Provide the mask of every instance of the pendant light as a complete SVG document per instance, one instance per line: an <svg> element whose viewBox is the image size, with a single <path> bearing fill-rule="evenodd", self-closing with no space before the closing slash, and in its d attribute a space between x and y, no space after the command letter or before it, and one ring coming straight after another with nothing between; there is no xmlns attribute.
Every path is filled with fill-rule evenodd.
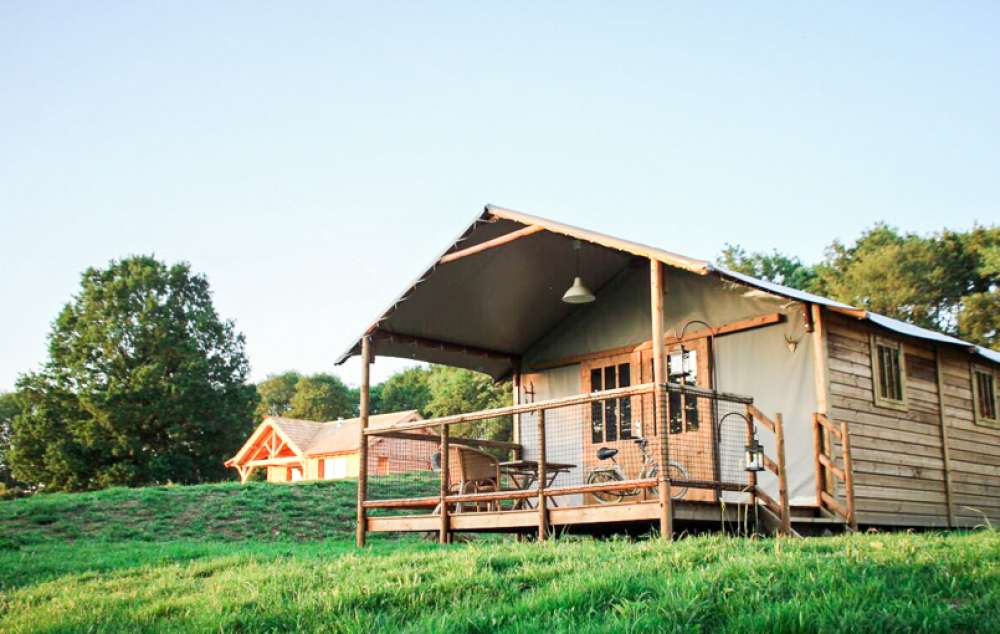
<svg viewBox="0 0 1000 634"><path fill-rule="evenodd" d="M577 274L571 286L567 289L562 298L562 301L571 304L580 304L589 303L595 301L595 296L589 288L584 284L580 275L580 254L581 244L579 240L575 240L573 246L576 256Z"/></svg>

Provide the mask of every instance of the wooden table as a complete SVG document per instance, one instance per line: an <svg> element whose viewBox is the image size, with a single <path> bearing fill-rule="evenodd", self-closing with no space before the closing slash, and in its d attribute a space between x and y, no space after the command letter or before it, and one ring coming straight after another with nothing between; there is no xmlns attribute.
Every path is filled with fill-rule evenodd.
<svg viewBox="0 0 1000 634"><path fill-rule="evenodd" d="M528 490L537 482L539 465L537 461L529 460L517 460L498 463L501 474L507 475L519 490ZM573 464L552 462L546 462L546 477L545 488L551 487L557 476L562 473L567 473L577 466ZM531 499L527 498L516 500L513 509L533 508ZM558 506L554 498L546 498L551 501L553 506Z"/></svg>

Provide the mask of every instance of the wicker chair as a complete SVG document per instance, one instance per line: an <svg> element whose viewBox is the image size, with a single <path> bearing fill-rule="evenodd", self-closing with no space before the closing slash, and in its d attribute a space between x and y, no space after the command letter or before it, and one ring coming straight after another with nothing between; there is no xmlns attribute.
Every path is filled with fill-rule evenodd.
<svg viewBox="0 0 1000 634"><path fill-rule="evenodd" d="M451 445L449 449L449 490L453 493L482 493L500 491L500 482L499 461L491 455L482 451L461 445ZM499 509L499 501L495 502L487 502L465 503L457 505L456 513L469 509L478 511Z"/></svg>

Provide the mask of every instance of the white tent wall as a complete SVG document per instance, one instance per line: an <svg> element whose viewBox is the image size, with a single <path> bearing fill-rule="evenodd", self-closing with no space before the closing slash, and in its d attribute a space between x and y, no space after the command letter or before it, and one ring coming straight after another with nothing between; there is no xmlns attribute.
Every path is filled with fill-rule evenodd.
<svg viewBox="0 0 1000 634"><path fill-rule="evenodd" d="M585 430L585 421L581 417L569 421L549 418L546 422L546 457L549 462L578 465L567 474L558 476L553 486L583 482L583 441ZM526 375L523 379L521 392L530 391L532 402L579 394L582 389L580 382L580 365L575 364ZM525 460L538 460L537 413L520 414L519 436ZM582 503L582 496L575 495L566 497L564 504L577 505ZM530 402L523 397L521 402Z"/></svg>
<svg viewBox="0 0 1000 634"><path fill-rule="evenodd" d="M816 409L812 341L805 329L803 305L708 276L667 268L664 300L666 334L679 334L687 324L687 334L705 327L699 321L715 326L779 311L786 318L779 324L718 337L715 343L715 388L754 397L756 407L769 416L781 412L785 421L789 493L793 504L815 503L811 416ZM650 340L649 267L630 268L598 291L598 301L580 308L523 356L527 380L535 377L535 401L580 393L579 364L533 373L531 367L568 356L593 353ZM523 417L520 436L528 448L534 435L534 420ZM777 496L777 480L767 472L759 478L764 489ZM775 457L773 436L765 430L759 435L770 456Z"/></svg>

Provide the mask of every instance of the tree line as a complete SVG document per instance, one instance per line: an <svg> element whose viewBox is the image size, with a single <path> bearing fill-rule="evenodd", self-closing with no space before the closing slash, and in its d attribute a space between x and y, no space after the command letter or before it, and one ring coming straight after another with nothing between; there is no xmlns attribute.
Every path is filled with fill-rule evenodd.
<svg viewBox="0 0 1000 634"><path fill-rule="evenodd" d="M79 291L55 317L48 339L48 357L38 370L20 375L13 393L0 393L0 490L85 490L117 485L206 482L230 477L223 465L266 415L326 421L357 416L359 394L333 375L286 372L252 385L243 334L216 313L208 281L184 263L169 265L149 256L132 256L83 272ZM833 241L820 262L809 264L780 252L749 252L737 245L727 245L717 261L731 269L852 304L991 347L1000 347L1000 227L975 227L967 231L944 230L924 237L878 223L850 244ZM417 409L426 418L501 406L510 403L510 387L471 371L433 366L407 369L372 387L372 413ZM462 432L503 439L510 430L499 421L484 421Z"/></svg>

